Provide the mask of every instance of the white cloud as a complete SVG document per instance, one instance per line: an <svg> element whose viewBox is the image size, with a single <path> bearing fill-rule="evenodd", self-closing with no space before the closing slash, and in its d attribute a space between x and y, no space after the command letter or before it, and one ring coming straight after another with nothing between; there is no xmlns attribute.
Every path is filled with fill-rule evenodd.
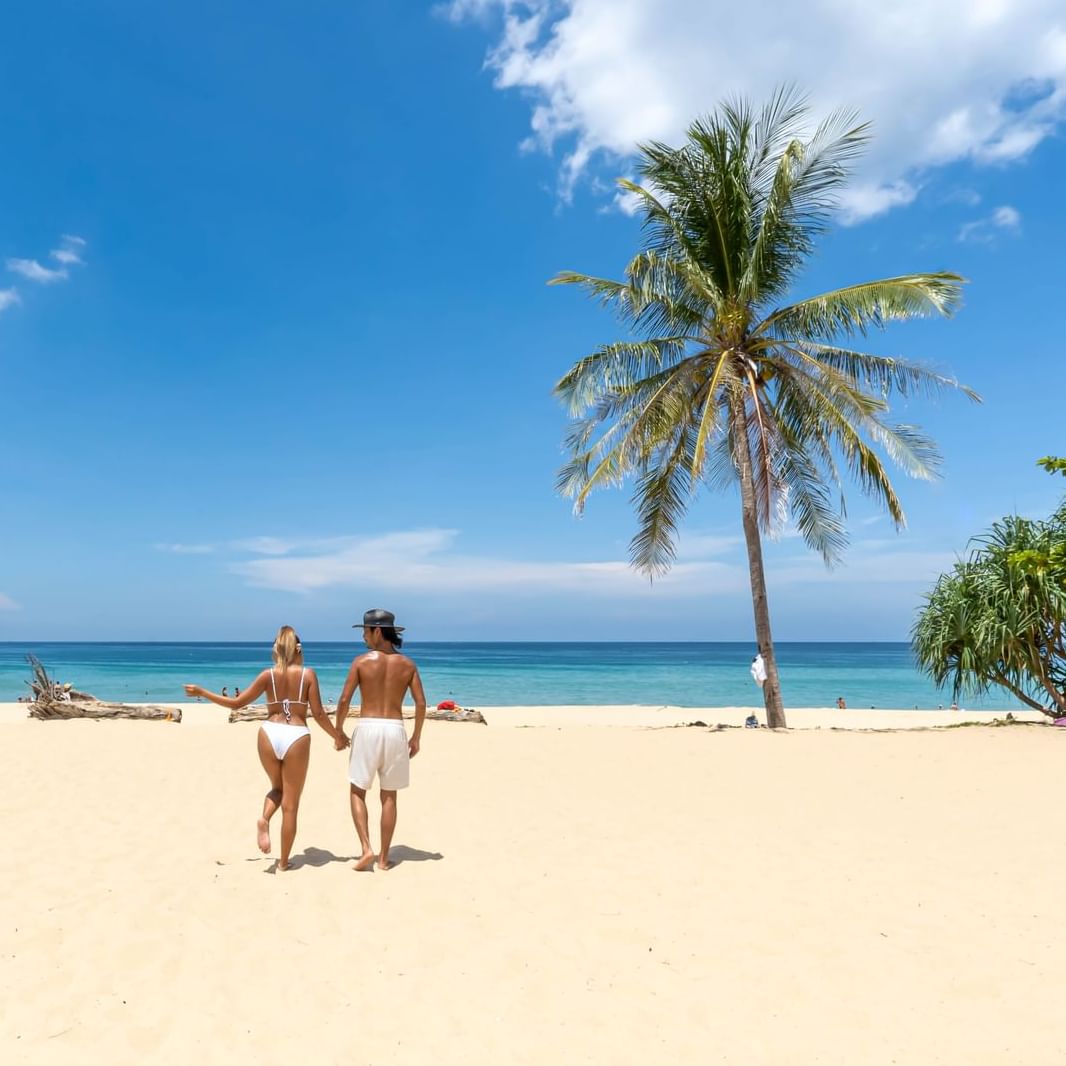
<svg viewBox="0 0 1066 1066"><path fill-rule="evenodd" d="M186 555L199 555L211 553L215 551L215 546L211 544L160 543L155 544L156 550L175 554Z"/></svg>
<svg viewBox="0 0 1066 1066"><path fill-rule="evenodd" d="M69 276L65 268L52 269L44 266L35 259L10 258L5 261L7 269L34 282L46 284L64 280Z"/></svg>
<svg viewBox="0 0 1066 1066"><path fill-rule="evenodd" d="M992 215L992 221L994 225L1000 228L1013 229L1017 229L1020 224L1021 218L1020 212L1008 204L995 209Z"/></svg>
<svg viewBox="0 0 1066 1066"><path fill-rule="evenodd" d="M840 205L842 220L847 224L853 224L884 213L895 207L908 205L916 199L919 191L918 187L904 180L898 180L890 183L862 182L850 184L840 196Z"/></svg>
<svg viewBox="0 0 1066 1066"><path fill-rule="evenodd" d="M777 567L768 567L767 580L771 587L812 583L835 583L841 585L917 584L922 587L930 587L937 577L953 567L959 556L952 552L892 546L884 542L870 541L851 545L841 566L828 571L817 555L811 554L796 557Z"/></svg>
<svg viewBox="0 0 1066 1066"><path fill-rule="evenodd" d="M15 288L9 288L7 289L0 289L0 313L9 307L22 302L18 292Z"/></svg>
<svg viewBox="0 0 1066 1066"><path fill-rule="evenodd" d="M707 558L726 554L738 548L744 542L741 535L731 534L683 533L679 539L677 557L681 561Z"/></svg>
<svg viewBox="0 0 1066 1066"><path fill-rule="evenodd" d="M961 204L968 207L976 207L982 202L982 196L976 190L965 187L959 187L949 192L943 197L944 202Z"/></svg>
<svg viewBox="0 0 1066 1066"><path fill-rule="evenodd" d="M5 594L0 593L0 610L19 610L21 606Z"/></svg>
<svg viewBox="0 0 1066 1066"><path fill-rule="evenodd" d="M788 5L776 0L750 0L741 16L721 0L492 0L454 0L444 9L453 20L494 16L499 34L486 59L498 88L523 91L532 102L530 143L550 151L562 144L560 190L565 197L595 157L604 156L613 167L631 154L636 143L652 138L678 143L689 121L736 92L760 101L778 85L792 81L807 89L819 114L840 106L858 106L877 136L844 208L846 220L857 221L910 202L917 195L923 170L959 160L998 164L1025 156L1066 117L1066 16L1060 0L901 0L891 4L858 4L845 0L812 0Z"/></svg>
<svg viewBox="0 0 1066 1066"><path fill-rule="evenodd" d="M79 253L86 247L87 242L82 238L75 235L63 234L61 240L61 246L50 251L50 255L59 262L65 265L80 264L84 262Z"/></svg>
<svg viewBox="0 0 1066 1066"><path fill-rule="evenodd" d="M966 223L959 229L958 241L989 243L999 233L1015 233L1020 229L1021 217L1020 211L1009 205L1003 205L996 208L986 217Z"/></svg>
<svg viewBox="0 0 1066 1066"><path fill-rule="evenodd" d="M535 597L555 595L619 602L654 597L657 602L685 602L719 596L742 604L750 594L748 569L740 534L693 533L682 539L675 564L667 575L651 583L622 558L583 562L563 560L527 560L461 551L459 531L451 529L425 529L364 536L317 538L287 543L288 553L233 561L229 569L251 586L307 594L333 589L415 593L431 598L469 598L470 603L507 596ZM828 571L820 557L799 545L765 545L770 590L808 586L860 592L890 585L923 590L955 563L956 554L902 537L858 539L850 547L841 566Z"/></svg>
<svg viewBox="0 0 1066 1066"><path fill-rule="evenodd" d="M272 555L286 555L296 547L296 542L269 536L258 536L233 542L232 547L237 550L255 554Z"/></svg>
<svg viewBox="0 0 1066 1066"><path fill-rule="evenodd" d="M428 529L370 536L312 540L292 547L293 554L236 562L230 568L252 585L286 591L307 592L325 588L348 587L462 594L479 591L546 592L564 590L596 595L633 595L649 590L649 582L624 560L584 562L515 560L504 557L464 554L455 550L458 531L447 529ZM666 577L654 583L657 590L665 587L679 595L703 596L710 591L733 591L744 587L747 576L738 566L707 560L677 563ZM698 552L721 551L726 538L692 538Z"/></svg>

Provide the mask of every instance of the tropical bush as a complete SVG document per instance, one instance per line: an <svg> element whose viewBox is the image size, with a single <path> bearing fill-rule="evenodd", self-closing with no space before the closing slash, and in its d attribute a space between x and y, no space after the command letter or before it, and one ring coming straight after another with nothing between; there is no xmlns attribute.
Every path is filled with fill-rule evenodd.
<svg viewBox="0 0 1066 1066"><path fill-rule="evenodd" d="M964 693L982 694L997 686L1013 694L1019 701L1052 717L1066 716L1066 499L1048 519L1039 521L1011 515L994 524L988 533L975 539L971 556L937 581L911 632L918 664L939 685L950 685L956 700ZM1066 472L1066 461L1048 457L1039 463L1051 472Z"/></svg>

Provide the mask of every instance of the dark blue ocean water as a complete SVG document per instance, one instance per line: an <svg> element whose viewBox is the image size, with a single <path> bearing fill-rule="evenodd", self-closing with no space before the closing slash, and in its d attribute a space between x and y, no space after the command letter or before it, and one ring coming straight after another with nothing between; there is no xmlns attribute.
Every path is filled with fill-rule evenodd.
<svg viewBox="0 0 1066 1066"><path fill-rule="evenodd" d="M404 648L419 664L430 703L450 698L466 706L596 704L624 704L696 706L761 706L761 695L748 674L753 651L750 643L412 643ZM52 676L107 700L181 702L183 682L195 682L215 690L247 686L259 671L270 664L270 645L263 643L0 643L0 702L28 693L26 655L30 651L42 659ZM776 646L786 706L831 706L840 695L854 708L934 708L951 704L951 694L937 691L914 667L910 646L905 643L781 643ZM353 655L365 649L353 644L306 643L305 658L318 671L325 698L336 699ZM1015 708L1012 699L994 694L986 700L963 700L967 707Z"/></svg>

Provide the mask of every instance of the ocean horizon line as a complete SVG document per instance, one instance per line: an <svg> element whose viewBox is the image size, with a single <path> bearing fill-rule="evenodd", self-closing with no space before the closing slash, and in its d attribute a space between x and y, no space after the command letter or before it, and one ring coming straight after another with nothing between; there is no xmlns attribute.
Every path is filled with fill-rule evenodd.
<svg viewBox="0 0 1066 1066"><path fill-rule="evenodd" d="M762 701L750 671L755 644L750 641L425 641L404 644L418 665L431 703L449 699L465 706L542 705L607 705L748 706ZM36 654L52 677L103 698L136 702L180 699L183 683L197 683L215 691L246 687L270 662L270 640L217 642L202 641L0 641L0 699L14 699L27 692L27 656ZM954 701L918 670L910 643L903 641L822 641L777 641L776 653L786 697L790 706L832 706L842 697L852 707L938 708ZM344 641L304 641L308 664L315 667L325 699L339 695L353 658L364 652L361 638ZM1013 706L996 693L966 699L970 708Z"/></svg>
<svg viewBox="0 0 1066 1066"><path fill-rule="evenodd" d="M612 640L418 640L404 636L405 646L476 645L571 646L609 645L670 646L702 646L707 645L740 646L756 646L756 640L702 640L668 641ZM85 646L200 646L223 647L268 646L273 642L269 639L227 640L82 640L76 639L54 640L27 639L0 640L0 647L33 645L50 646L74 645ZM861 645L911 645L909 640L783 640L774 640L774 646ZM361 639L341 640L322 640L310 638L302 641L307 645L342 646L362 643Z"/></svg>

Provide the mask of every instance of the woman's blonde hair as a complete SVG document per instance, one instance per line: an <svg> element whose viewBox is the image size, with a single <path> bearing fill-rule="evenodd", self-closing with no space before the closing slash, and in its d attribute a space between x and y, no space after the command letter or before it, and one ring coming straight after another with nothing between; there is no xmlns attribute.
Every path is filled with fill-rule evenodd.
<svg viewBox="0 0 1066 1066"><path fill-rule="evenodd" d="M291 665L302 652L302 647L299 637L291 626L285 625L280 628L274 643L272 653L275 664L284 669Z"/></svg>

